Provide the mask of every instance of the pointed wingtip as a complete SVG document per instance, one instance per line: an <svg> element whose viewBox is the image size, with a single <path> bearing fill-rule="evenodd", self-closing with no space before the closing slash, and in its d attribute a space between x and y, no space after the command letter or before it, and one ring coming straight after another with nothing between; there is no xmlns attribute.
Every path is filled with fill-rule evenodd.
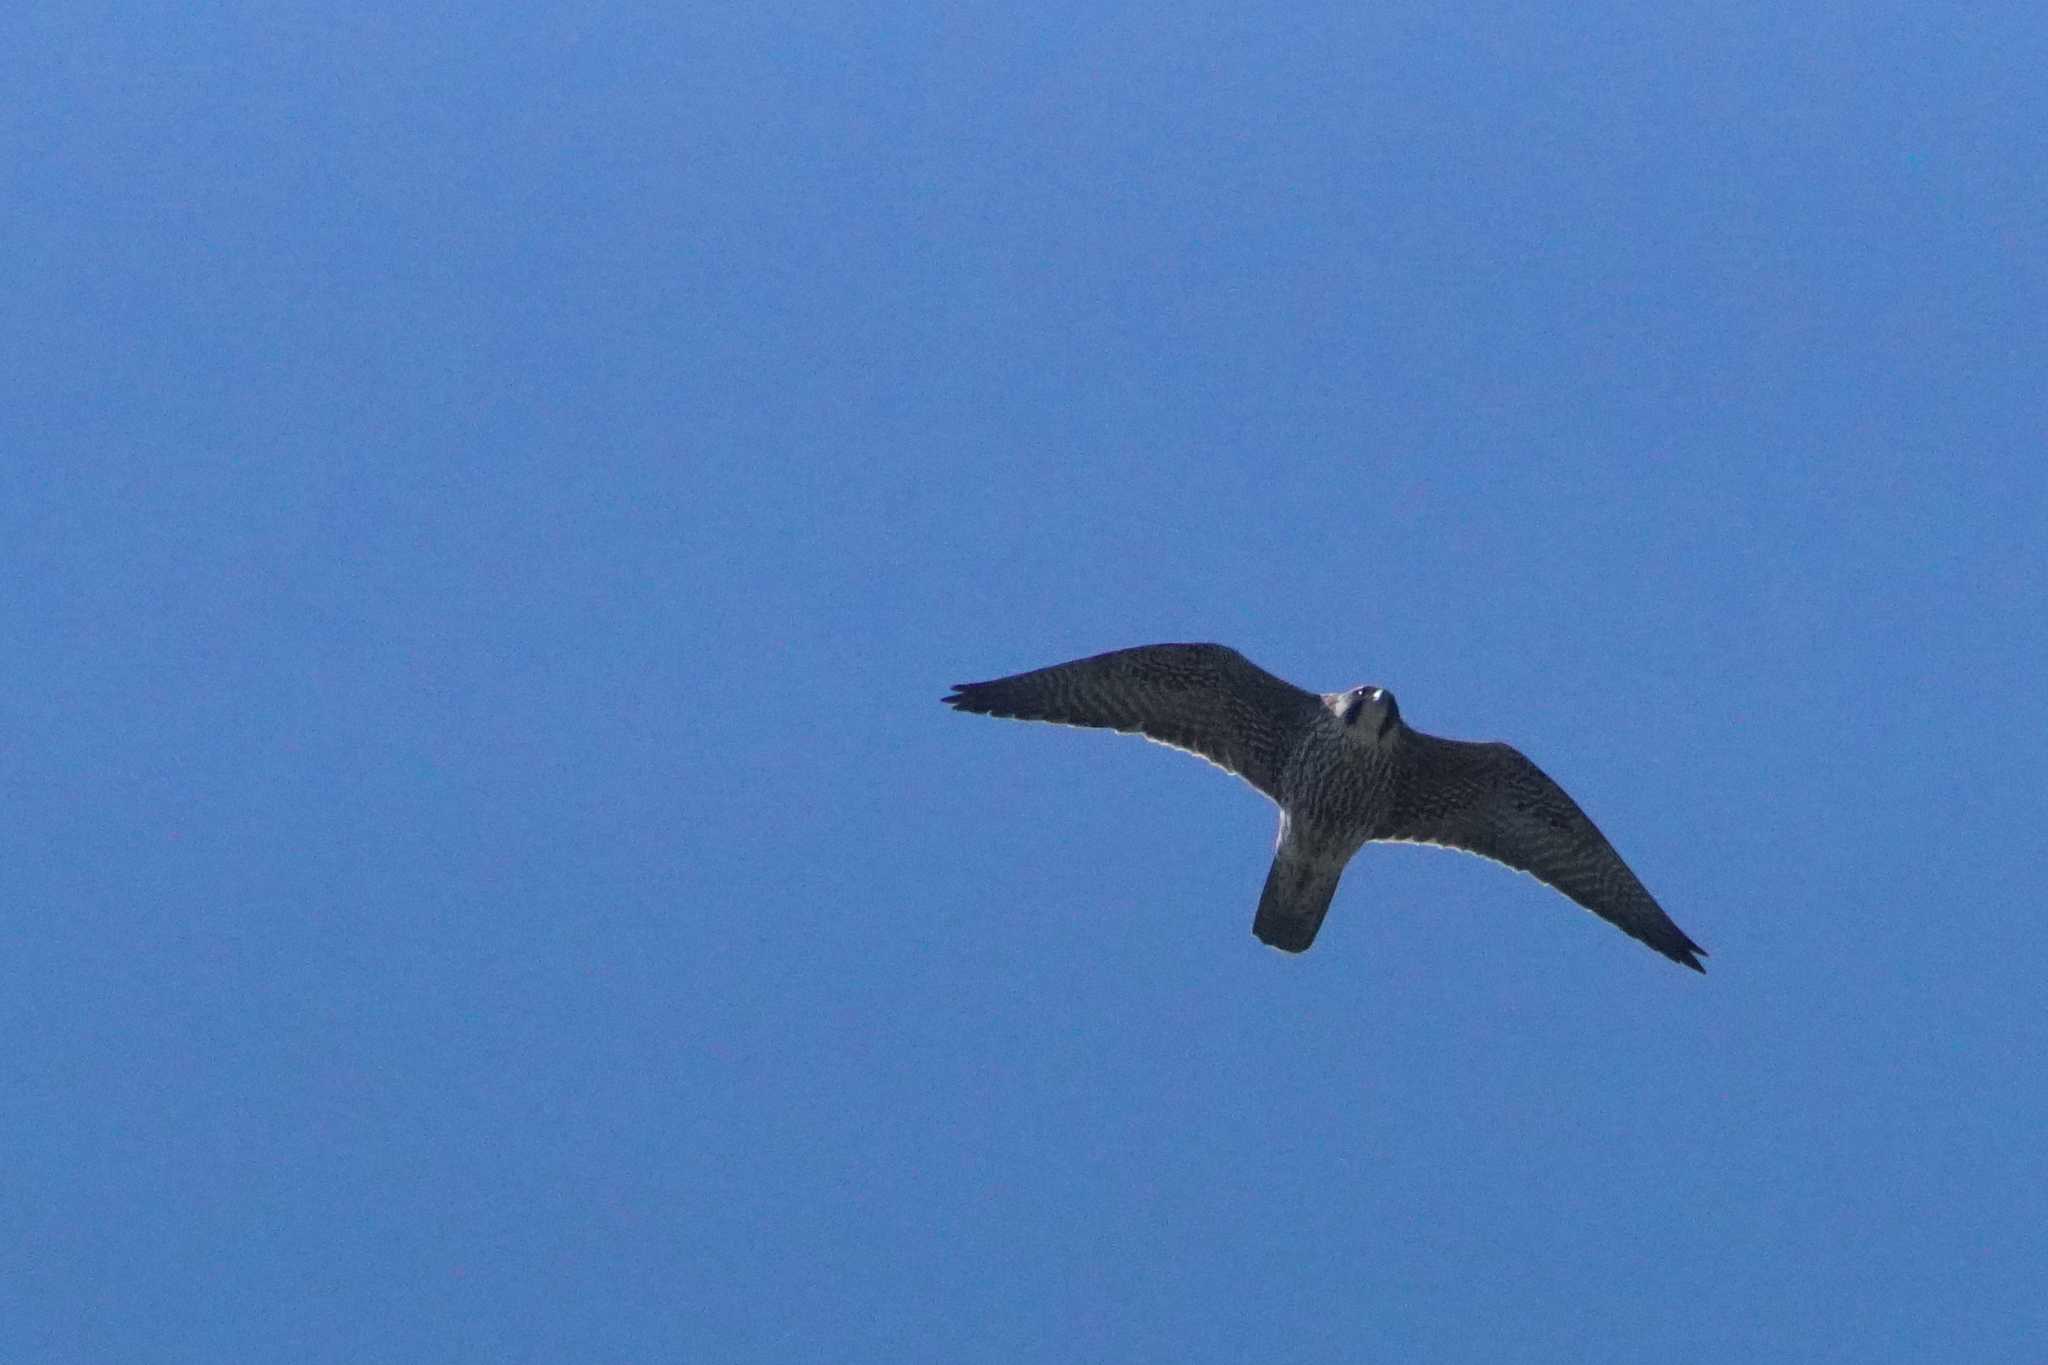
<svg viewBox="0 0 2048 1365"><path fill-rule="evenodd" d="M1020 704L1013 691L1008 691L1000 685L1005 679L988 682L954 684L942 702L961 712L1010 718L1042 718L1042 713L1029 706Z"/></svg>

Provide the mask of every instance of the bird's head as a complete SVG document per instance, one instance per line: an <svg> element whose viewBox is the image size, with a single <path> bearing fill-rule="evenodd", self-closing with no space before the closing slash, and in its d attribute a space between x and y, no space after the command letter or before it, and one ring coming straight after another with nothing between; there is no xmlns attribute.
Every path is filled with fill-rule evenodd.
<svg viewBox="0 0 2048 1365"><path fill-rule="evenodd" d="M1347 738L1366 743L1382 743L1392 734L1400 719L1396 700L1391 692L1377 686L1362 686L1334 695L1330 700L1331 708L1343 724Z"/></svg>

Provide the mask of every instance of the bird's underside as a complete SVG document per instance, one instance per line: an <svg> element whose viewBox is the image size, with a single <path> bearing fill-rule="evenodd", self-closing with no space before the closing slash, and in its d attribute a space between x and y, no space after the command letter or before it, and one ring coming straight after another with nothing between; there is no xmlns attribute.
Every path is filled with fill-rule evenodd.
<svg viewBox="0 0 2048 1365"><path fill-rule="evenodd" d="M957 685L944 701L964 712L1130 732L1196 754L1244 779L1281 807L1280 837L1254 922L1254 934L1273 947L1300 953L1313 943L1349 858L1366 842L1424 843L1474 853L1528 873L1667 957L1700 972L1703 950L1673 923L1586 815L1556 783L1510 745L1441 739L1407 727L1391 694L1371 686L1319 696L1259 669L1235 650L1215 644L1161 644L1116 651L986 682Z"/></svg>

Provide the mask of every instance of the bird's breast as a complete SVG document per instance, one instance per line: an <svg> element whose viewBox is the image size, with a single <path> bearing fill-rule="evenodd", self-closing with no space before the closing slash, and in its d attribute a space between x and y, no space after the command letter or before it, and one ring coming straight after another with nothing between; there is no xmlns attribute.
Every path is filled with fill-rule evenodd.
<svg viewBox="0 0 2048 1365"><path fill-rule="evenodd" d="M1353 744L1340 735L1316 735L1295 749L1283 771L1281 785L1282 803L1295 823L1322 836L1320 840L1356 846L1367 838L1385 807L1394 765L1381 747Z"/></svg>

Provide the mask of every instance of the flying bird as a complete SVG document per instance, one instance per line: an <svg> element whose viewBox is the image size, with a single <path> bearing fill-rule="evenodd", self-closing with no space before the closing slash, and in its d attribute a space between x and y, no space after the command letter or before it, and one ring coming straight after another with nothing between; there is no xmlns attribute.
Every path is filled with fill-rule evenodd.
<svg viewBox="0 0 2048 1365"><path fill-rule="evenodd" d="M1704 952L1667 915L1577 804L1531 761L1510 745L1444 739L1408 727L1391 692L1375 685L1316 695L1268 673L1233 649L1217 644L1158 644L1120 650L994 680L957 685L943 701L964 712L1128 732L1195 754L1245 780L1280 807L1277 847L1252 927L1258 940L1296 954L1312 946L1348 861L1367 842L1417 842L1474 853L1533 876L1673 961L1701 972Z"/></svg>

